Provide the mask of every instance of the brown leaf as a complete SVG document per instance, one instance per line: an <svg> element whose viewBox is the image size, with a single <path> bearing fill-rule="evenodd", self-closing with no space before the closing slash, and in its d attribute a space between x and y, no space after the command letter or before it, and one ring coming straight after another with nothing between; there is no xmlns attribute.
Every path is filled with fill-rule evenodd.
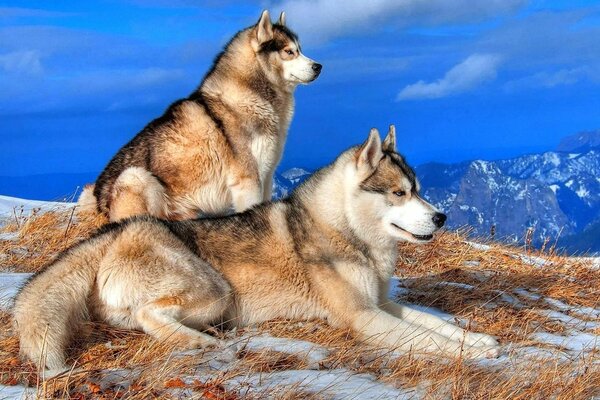
<svg viewBox="0 0 600 400"><path fill-rule="evenodd" d="M167 380L165 383L165 387L168 388L183 388L187 386L185 382L180 378L174 378Z"/></svg>

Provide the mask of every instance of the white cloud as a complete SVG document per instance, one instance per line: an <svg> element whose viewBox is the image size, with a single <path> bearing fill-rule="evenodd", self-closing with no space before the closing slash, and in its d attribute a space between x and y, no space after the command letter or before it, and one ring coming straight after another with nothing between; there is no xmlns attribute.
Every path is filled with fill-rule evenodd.
<svg viewBox="0 0 600 400"><path fill-rule="evenodd" d="M527 3L527 0L349 0L342 2L335 0L284 0L283 2L275 4L270 8L277 13L281 10L286 11L290 27L299 32L304 40L323 42L333 37L365 31L372 32L380 27L384 27L384 23L402 27L425 25L436 25L475 22L491 17L514 12Z"/></svg>
<svg viewBox="0 0 600 400"><path fill-rule="evenodd" d="M41 74L43 70L40 58L40 52L33 50L20 50L0 55L0 69L1 69L8 73L23 75L36 75Z"/></svg>
<svg viewBox="0 0 600 400"><path fill-rule="evenodd" d="M398 94L397 100L422 99L428 99L439 98L464 92L474 88L488 81L495 80L497 73L497 69L501 60L498 55L490 54L473 54L462 62L445 73L444 77L434 82L428 83L422 80L407 86Z"/></svg>
<svg viewBox="0 0 600 400"><path fill-rule="evenodd" d="M553 88L563 86L572 85L582 81L600 82L600 73L598 68L594 68L586 66L564 69L552 72L544 71L522 78L513 80L508 82L504 85L504 89L508 92L513 92L521 89L534 88Z"/></svg>

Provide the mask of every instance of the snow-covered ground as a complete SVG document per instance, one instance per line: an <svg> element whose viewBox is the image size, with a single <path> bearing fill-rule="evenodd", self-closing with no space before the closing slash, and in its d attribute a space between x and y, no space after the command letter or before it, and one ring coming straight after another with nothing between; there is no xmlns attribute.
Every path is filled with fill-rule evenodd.
<svg viewBox="0 0 600 400"><path fill-rule="evenodd" d="M236 353L241 350L255 352L272 351L293 355L305 362L307 368L300 370L287 370L234 376L224 382L224 388L242 395L249 394L259 395L264 392L275 393L293 388L328 398L341 399L353 398L362 399L419 399L425 397L426 383L413 387L395 387L385 383L368 374L359 374L342 367L327 369L323 364L330 352L327 348L307 341L273 337L263 332L249 330L243 336L230 338L227 348L215 350L213 354L207 352L203 357L213 357L210 362L199 365L193 376L184 377L184 381L209 382L236 364ZM600 337L597 333L600 326L600 309L588 307L574 307L557 300L537 294L530 290L518 289L511 293L502 293L497 302L487 306L494 307L508 304L514 308L523 308L526 300L542 301L547 307L531 310L563 326L560 334L540 329L530 334L527 343L503 343L503 352L499 358L482 360L473 363L492 368L501 368L517 373L519 367L524 368L531 365L531 361L558 364L571 363L587 359L600 349ZM0 307L6 311L18 288L31 274L0 273ZM405 280L396 278L392 281L389 296L392 300L411 292L411 279ZM435 308L411 305L412 308L432 313L450 322L465 326L468 322ZM0 387L0 398L19 398L28 394L23 387ZM476 290L476 287L457 282L441 282L445 285L459 287L463 290ZM104 371L105 375L111 377L119 371ZM125 387L130 383L120 382L118 386ZM137 376L131 370L126 376ZM191 352L183 352L178 356L189 355Z"/></svg>
<svg viewBox="0 0 600 400"><path fill-rule="evenodd" d="M58 202L31 200L0 195L0 226L5 222L19 218L28 217L31 213L58 210L64 210L74 206L77 203Z"/></svg>
<svg viewBox="0 0 600 400"><path fill-rule="evenodd" d="M242 395L251 394L258 396L266 391L275 396L278 390L282 393L291 388L327 398L346 399L418 399L426 397L427 382L420 383L416 386L393 386L367 373L357 373L341 365L330 366L324 364L332 351L322 346L308 341L274 337L263 332L249 330L240 336L233 335L225 349L219 349L206 353L203 357L212 357L209 362L201 364L193 376L183 377L185 381L199 380L205 382L220 376L237 362L236 354L241 350L255 352L272 351L292 355L304 361L305 369L234 375L222 383L225 389ZM502 353L500 358L473 362L479 366L500 369L509 373L518 374L535 363L549 363L557 366L592 359L597 361L597 353L600 349L600 308L572 306L558 299L539 294L533 288L518 288L512 291L500 292L495 300L485 305L487 309L510 307L517 310L526 310L552 321L559 328L548 332L542 326L527 335L527 341L513 342L502 342ZM30 274L5 272L0 271L0 309L8 312L19 287L29 278ZM38 209L42 211L72 207L73 203L56 203L16 199L0 196L0 216L4 213L11 215L16 206L26 212ZM414 284L414 278L395 278L390 286L389 298L396 301L429 288L422 285L417 288ZM102 385L127 387L139 371L109 370L103 372ZM0 386L0 399L25 398L35 398L35 391L19 386ZM450 322L466 327L470 322L436 308L412 304L412 308L432 313ZM542 258L515 254L507 255L535 268L553 268L552 263ZM463 291L467 294L477 290L476 286L449 280L435 282L436 287L443 286ZM490 250L490 245L468 242L472 248L485 252ZM600 265L600 259L586 259L592 267ZM478 266L478 260L465 261L466 266ZM11 237L0 237L0 240L11 240ZM184 395L186 389L177 389Z"/></svg>

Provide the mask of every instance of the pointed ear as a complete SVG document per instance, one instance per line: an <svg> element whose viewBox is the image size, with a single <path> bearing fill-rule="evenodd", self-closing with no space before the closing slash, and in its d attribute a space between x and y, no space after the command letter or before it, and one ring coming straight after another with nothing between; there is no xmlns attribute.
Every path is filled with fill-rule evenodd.
<svg viewBox="0 0 600 400"><path fill-rule="evenodd" d="M283 10L280 14L279 18L277 23L280 25L285 26L286 22L286 16L284 11Z"/></svg>
<svg viewBox="0 0 600 400"><path fill-rule="evenodd" d="M357 161L357 169L362 172L369 173L375 169L383 156L380 137L377 129L372 128L369 134L367 141L363 144L359 150Z"/></svg>
<svg viewBox="0 0 600 400"><path fill-rule="evenodd" d="M396 152L396 134L395 127L394 125L390 125L388 133L386 137L383 142L382 147L384 151L395 152Z"/></svg>
<svg viewBox="0 0 600 400"><path fill-rule="evenodd" d="M268 10L264 10L261 15L256 27L257 33L257 38L259 45L264 43L272 39L273 39L273 32L270 17Z"/></svg>

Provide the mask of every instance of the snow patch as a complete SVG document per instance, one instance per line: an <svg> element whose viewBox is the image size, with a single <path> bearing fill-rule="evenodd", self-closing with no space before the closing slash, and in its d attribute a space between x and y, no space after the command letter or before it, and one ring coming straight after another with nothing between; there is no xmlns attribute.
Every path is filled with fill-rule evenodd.
<svg viewBox="0 0 600 400"><path fill-rule="evenodd" d="M37 398L37 390L34 388L29 388L21 385L7 386L0 384L0 399L32 399Z"/></svg>
<svg viewBox="0 0 600 400"><path fill-rule="evenodd" d="M0 240L5 241L17 241L19 237L19 233L17 232L3 232L5 233L0 233Z"/></svg>
<svg viewBox="0 0 600 400"><path fill-rule="evenodd" d="M16 213L19 215L27 215L36 210L44 211L59 210L64 210L72 207L76 205L76 203L43 201L23 199L0 195L0 217L12 216Z"/></svg>
<svg viewBox="0 0 600 400"><path fill-rule="evenodd" d="M292 168L288 170L287 170L280 175L296 184L297 183L293 181L297 180L302 177L310 174L311 173L301 168Z"/></svg>
<svg viewBox="0 0 600 400"><path fill-rule="evenodd" d="M329 355L329 351L323 347L311 342L299 340L273 337L268 335L251 336L246 339L243 339L239 342L244 350L256 352L273 351L291 354L300 358L307 362L309 369L319 369L320 365Z"/></svg>
<svg viewBox="0 0 600 400"><path fill-rule="evenodd" d="M577 331L573 331L569 336L563 336L546 332L537 332L530 335L530 338L541 343L564 348L570 351L578 354L583 352L587 352L596 350L600 350L600 338L596 335Z"/></svg>
<svg viewBox="0 0 600 400"><path fill-rule="evenodd" d="M247 376L237 376L225 382L225 387L230 390L237 390L241 396L268 394L270 398L283 394L291 389L304 391L315 394L321 397L335 399L398 399L413 400L423 398L425 394L418 389L398 389L378 381L373 376L366 374L357 374L345 369L337 369L326 371L298 370L281 371L269 373L257 373Z"/></svg>
<svg viewBox="0 0 600 400"><path fill-rule="evenodd" d="M468 241L464 242L471 247L477 250L486 251L490 250L491 246L483 244Z"/></svg>
<svg viewBox="0 0 600 400"><path fill-rule="evenodd" d="M23 284L31 277L32 273L0 273L0 310L9 311L12 306L13 300L16 295Z"/></svg>
<svg viewBox="0 0 600 400"><path fill-rule="evenodd" d="M583 199L588 197L590 193L589 192L583 185L575 192L578 196L579 197Z"/></svg>

